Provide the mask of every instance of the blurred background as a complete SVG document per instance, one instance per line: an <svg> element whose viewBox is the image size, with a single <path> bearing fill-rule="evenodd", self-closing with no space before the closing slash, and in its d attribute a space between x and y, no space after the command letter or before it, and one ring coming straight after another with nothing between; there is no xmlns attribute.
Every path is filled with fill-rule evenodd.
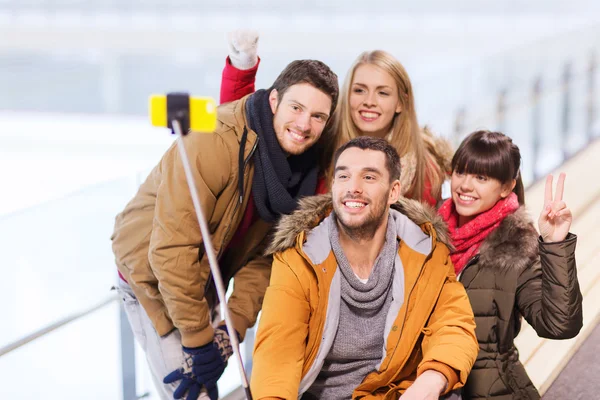
<svg viewBox="0 0 600 400"><path fill-rule="evenodd" d="M364 50L385 49L405 65L413 83L419 121L457 145L465 134L480 128L500 130L511 136L521 148L529 203L535 206L539 179L558 168L569 171L566 199L577 217L574 227L588 235L578 244L580 276L585 297L586 327L577 339L558 343L538 339L526 326L520 336L521 359L546 398L560 398L564 367L593 346L600 350L595 297L600 299L598 265L600 250L592 241L600 211L600 181L597 177L600 124L600 2L591 0L466 0L450 2L437 0L403 1L306 0L294 2L273 0L0 0L0 243L3 278L0 283L3 320L0 339L0 399L156 399L143 355L135 346L111 289L117 278L110 242L114 220L173 139L166 130L150 127L146 114L149 94L181 90L218 99L222 71L227 53L226 32L243 27L260 31L257 89L268 87L289 61L301 58L321 59L343 79L353 60ZM240 398L237 368L232 362L219 384L223 398ZM252 334L241 348L251 369ZM581 377L592 368L584 368L575 374Z"/></svg>

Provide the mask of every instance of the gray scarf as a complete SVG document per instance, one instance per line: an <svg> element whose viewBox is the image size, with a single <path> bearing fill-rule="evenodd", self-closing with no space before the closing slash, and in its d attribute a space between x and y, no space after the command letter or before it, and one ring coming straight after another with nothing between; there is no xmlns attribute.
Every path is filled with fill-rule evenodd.
<svg viewBox="0 0 600 400"><path fill-rule="evenodd" d="M362 283L355 275L339 243L339 233L335 217L329 222L329 238L342 276L340 280L341 290L340 317L334 341L317 378L304 397L308 399L346 400L351 397L353 391L369 373L375 370L383 355L384 336L386 319L392 299L391 291L398 244L394 220L390 215L384 245L366 284Z"/></svg>
<svg viewBox="0 0 600 400"><path fill-rule="evenodd" d="M388 215L388 224L385 243L380 254L376 260L375 265L369 277L367 283L362 283L357 277L353 271L345 255L339 242L339 233L336 217L329 225L329 235L332 248L344 279L341 280L341 287L342 299L350 306L363 310L366 316L371 316L379 311L385 302L393 280L394 264L397 253L398 244L394 221L392 217Z"/></svg>

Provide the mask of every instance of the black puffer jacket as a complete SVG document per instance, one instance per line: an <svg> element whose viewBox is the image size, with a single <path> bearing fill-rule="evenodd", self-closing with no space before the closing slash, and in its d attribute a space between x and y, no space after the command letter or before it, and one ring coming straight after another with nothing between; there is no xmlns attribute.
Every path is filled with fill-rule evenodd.
<svg viewBox="0 0 600 400"><path fill-rule="evenodd" d="M542 242L525 210L522 206L513 214L505 218L499 227L488 236L480 248L479 254L470 260L460 276L460 280L466 288L475 315L476 333L480 348L478 356L463 392L463 399L489 399L502 400L539 399L540 395L532 383L519 359L518 353L514 345L514 339L520 329L523 316L541 338L566 339L577 335L582 326L582 295L578 284L575 258L576 236L570 233L563 242L547 243Z"/></svg>

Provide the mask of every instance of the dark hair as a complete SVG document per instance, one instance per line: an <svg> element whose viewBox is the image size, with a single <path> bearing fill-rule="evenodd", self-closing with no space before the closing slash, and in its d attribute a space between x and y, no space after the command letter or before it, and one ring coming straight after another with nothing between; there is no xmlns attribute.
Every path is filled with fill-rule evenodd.
<svg viewBox="0 0 600 400"><path fill-rule="evenodd" d="M336 108L339 92L338 77L327 65L320 61L316 60L295 60L286 66L269 89L269 92L276 88L278 95L278 101L281 101L285 93L291 86L302 83L308 83L331 97L332 102L330 118Z"/></svg>
<svg viewBox="0 0 600 400"><path fill-rule="evenodd" d="M515 178L516 184L513 190L517 195L520 204L524 205L525 201L524 196L524 189L520 172L521 156L520 151L517 145L513 143L512 139L503 133L482 130L471 133L463 140L453 157L452 162L452 171L454 172L485 176L496 179L503 184L509 183Z"/></svg>
<svg viewBox="0 0 600 400"><path fill-rule="evenodd" d="M390 175L390 182L400 178L401 171L400 158L396 149L385 139L368 136L360 136L349 141L336 150L334 157L334 169L340 156L344 151L350 148L359 148L363 150L371 150L383 152L386 160L386 167Z"/></svg>

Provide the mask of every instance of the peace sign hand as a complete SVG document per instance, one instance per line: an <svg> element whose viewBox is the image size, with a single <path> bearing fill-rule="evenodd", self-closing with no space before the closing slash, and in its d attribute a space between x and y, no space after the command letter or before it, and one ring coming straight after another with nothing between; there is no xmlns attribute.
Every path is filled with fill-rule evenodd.
<svg viewBox="0 0 600 400"><path fill-rule="evenodd" d="M545 242L559 242L565 239L569 231L572 221L572 214L570 209L566 205L562 198L563 197L565 174L561 173L559 176L555 194L553 199L552 192L553 176L549 174L546 180L544 202L544 207L540 215L538 222L539 231L542 237Z"/></svg>

